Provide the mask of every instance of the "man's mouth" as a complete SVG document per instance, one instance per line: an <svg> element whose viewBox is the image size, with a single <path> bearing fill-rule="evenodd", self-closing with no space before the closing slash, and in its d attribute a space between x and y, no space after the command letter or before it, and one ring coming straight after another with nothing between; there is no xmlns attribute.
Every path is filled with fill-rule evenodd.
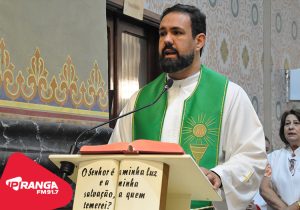
<svg viewBox="0 0 300 210"><path fill-rule="evenodd" d="M163 56L166 57L177 57L177 51L172 49L165 49L163 52Z"/></svg>

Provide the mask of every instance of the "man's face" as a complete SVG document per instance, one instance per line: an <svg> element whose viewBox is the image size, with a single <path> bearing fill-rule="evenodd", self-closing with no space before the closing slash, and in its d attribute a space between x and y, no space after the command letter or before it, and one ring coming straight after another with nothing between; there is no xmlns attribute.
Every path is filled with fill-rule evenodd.
<svg viewBox="0 0 300 210"><path fill-rule="evenodd" d="M164 16L160 24L159 33L159 55L160 59L159 59L162 70L168 73L176 72L181 70L191 65L194 59L195 50L196 42L192 35L192 31L190 18L188 14L176 12L172 12Z"/></svg>

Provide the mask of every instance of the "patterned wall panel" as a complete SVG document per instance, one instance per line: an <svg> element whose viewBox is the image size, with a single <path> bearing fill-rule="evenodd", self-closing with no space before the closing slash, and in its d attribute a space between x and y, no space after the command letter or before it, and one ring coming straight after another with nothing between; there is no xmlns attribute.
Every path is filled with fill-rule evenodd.
<svg viewBox="0 0 300 210"><path fill-rule="evenodd" d="M83 123L97 123L108 120L107 47L105 1L91 0L87 1L75 0L54 1L42 0L32 0L24 1L12 0L8 1L0 0L0 117L35 119L58 122Z"/></svg>
<svg viewBox="0 0 300 210"><path fill-rule="evenodd" d="M207 41L202 58L202 62L213 69L228 76L230 80L242 86L248 94L258 114L261 121L263 121L263 68L262 64L263 48L263 7L261 0L252 0L248 1L234 0L222 1L218 0L178 1L171 1L146 0L145 5L146 8L156 13L161 14L164 8L177 3L191 4L201 9L207 15Z"/></svg>
<svg viewBox="0 0 300 210"><path fill-rule="evenodd" d="M293 107L300 107L300 102L287 102L286 83L285 76L285 70L296 68L300 68L300 53L299 49L300 41L300 0L272 0L271 21L271 34L272 32L271 41L272 46L271 49L273 65L272 70L272 117L273 127L272 136L274 147L278 148L283 145L280 140L278 135L278 131L280 124L280 116L284 111Z"/></svg>
<svg viewBox="0 0 300 210"><path fill-rule="evenodd" d="M11 62L11 56L8 50L6 49L4 40L0 38L0 88L1 92L0 99L1 104L0 109L1 115L22 115L24 116L50 118L58 120L73 121L79 120L90 121L97 121L103 118L107 118L108 106L107 88L103 78L102 73L96 61L95 62L92 69L88 72L88 80L80 82L76 69L70 56L68 56L58 75L50 76L45 60L41 55L41 51L37 48L30 61L30 66L26 67L26 71L16 70L15 64Z"/></svg>

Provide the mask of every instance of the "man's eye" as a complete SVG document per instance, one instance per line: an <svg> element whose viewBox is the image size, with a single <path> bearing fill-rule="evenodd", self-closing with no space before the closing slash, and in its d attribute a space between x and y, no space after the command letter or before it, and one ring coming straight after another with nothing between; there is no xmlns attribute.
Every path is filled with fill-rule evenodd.
<svg viewBox="0 0 300 210"><path fill-rule="evenodd" d="M166 33L164 32L159 32L159 36L161 37L166 35Z"/></svg>
<svg viewBox="0 0 300 210"><path fill-rule="evenodd" d="M179 31L174 31L173 34L176 35L180 35L183 34Z"/></svg>

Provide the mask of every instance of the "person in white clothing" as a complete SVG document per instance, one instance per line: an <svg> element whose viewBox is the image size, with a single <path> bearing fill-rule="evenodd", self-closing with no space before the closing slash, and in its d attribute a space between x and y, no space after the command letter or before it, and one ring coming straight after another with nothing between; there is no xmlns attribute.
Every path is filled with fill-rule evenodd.
<svg viewBox="0 0 300 210"><path fill-rule="evenodd" d="M253 199L246 209L247 210L267 210L267 205L266 201L262 198L259 192L260 191L258 191ZM272 148L270 140L265 136L265 148L268 155L271 152Z"/></svg>
<svg viewBox="0 0 300 210"><path fill-rule="evenodd" d="M158 97L165 85L166 80L170 78L174 80L173 86L152 106L118 120L109 143L123 141L129 142L138 139L148 139L181 144L186 153L192 156L207 176L215 189L221 189L224 201L211 203L199 201L192 201L190 209L209 209L207 208L238 210L244 210L257 191L265 169L267 161L266 157L263 128L247 95L241 87L231 82L224 76L208 68L200 62L200 58L206 39L206 17L199 9L193 6L178 4L164 10L162 15L159 30L159 42L160 66L164 73L133 95L121 114L125 114L148 104ZM204 149L202 157L195 155L196 149L200 147Z"/></svg>
<svg viewBox="0 0 300 210"><path fill-rule="evenodd" d="M260 188L260 192L262 196L269 206L273 209L279 210L283 209L288 210L300 210L300 110L292 109L291 110L284 112L281 119L279 135L285 146L283 149L276 150L268 155L268 161L269 163L267 169L269 172L264 177L261 184Z"/></svg>

